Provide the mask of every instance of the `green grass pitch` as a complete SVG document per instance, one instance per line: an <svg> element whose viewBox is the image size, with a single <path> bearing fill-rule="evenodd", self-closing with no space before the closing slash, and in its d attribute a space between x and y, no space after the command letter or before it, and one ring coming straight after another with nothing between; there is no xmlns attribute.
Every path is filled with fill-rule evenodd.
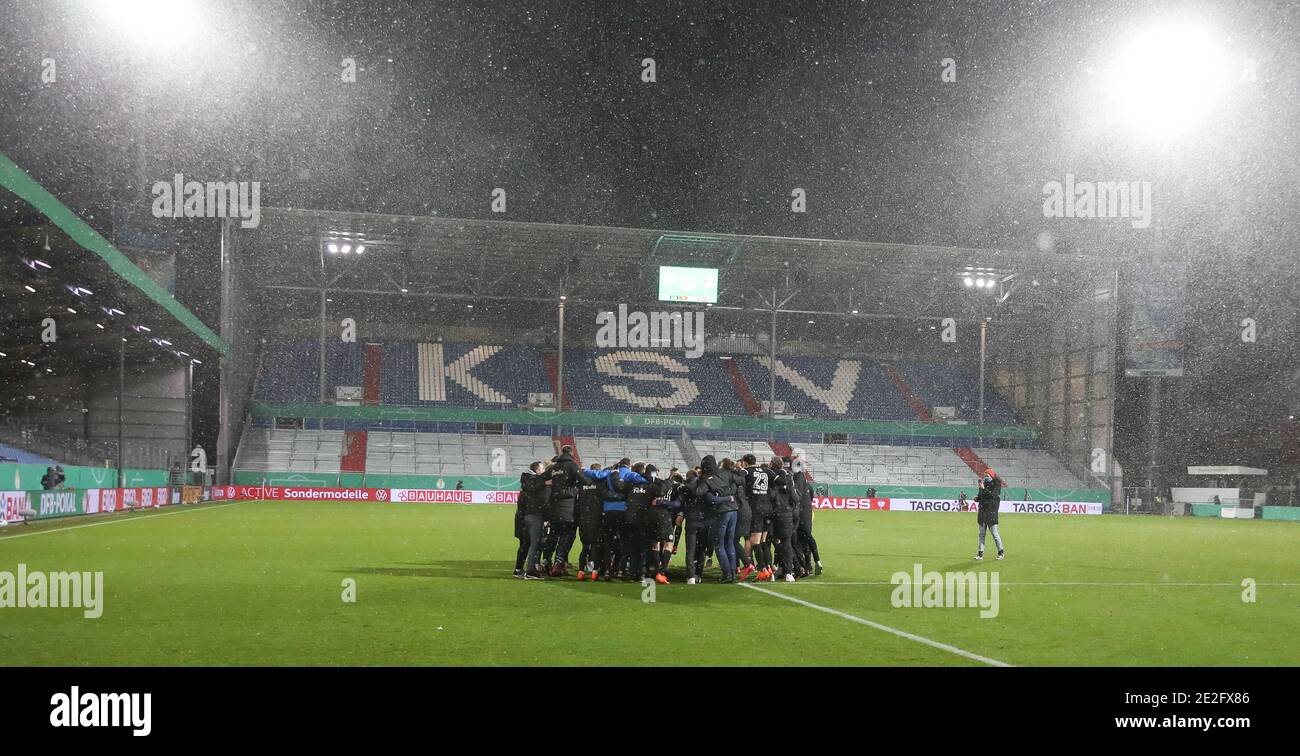
<svg viewBox="0 0 1300 756"><path fill-rule="evenodd" d="M763 588L804 603L733 585L662 585L647 604L637 583L524 582L513 578L512 506L239 502L13 526L0 530L0 571L103 571L103 617L87 620L78 608L0 608L2 665L982 665L989 660L1015 665L1300 665L1300 646L1294 635L1300 610L1300 554L1295 523L1178 518L1003 515L1002 526L1010 557L1005 561L972 562L976 533L974 515L835 511L819 512L814 526L827 572L821 577ZM981 620L978 608L894 608L890 575L917 565L928 571L996 571L1000 577L999 615ZM1244 579L1257 583L1255 602L1242 601ZM356 602L342 601L346 579L356 580Z"/></svg>

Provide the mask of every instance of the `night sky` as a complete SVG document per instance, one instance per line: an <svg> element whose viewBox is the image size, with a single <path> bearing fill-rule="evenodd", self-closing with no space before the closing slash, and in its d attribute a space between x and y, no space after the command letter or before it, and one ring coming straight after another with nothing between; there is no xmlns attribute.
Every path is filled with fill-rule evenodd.
<svg viewBox="0 0 1300 756"><path fill-rule="evenodd" d="M194 180L260 180L264 205L488 219L491 189L507 190L506 219L1095 254L1138 276L1151 257L1183 258L1189 266L1190 379L1180 389L1194 405L1239 408L1188 420L1187 433L1206 432L1216 423L1275 421L1278 387L1295 391L1296 178L1300 13L1295 3L961 2L637 3L201 2L185 33L148 38L86 0L10 0L0 5L0 149L106 236L113 203L148 212L151 184L179 172ZM1172 136L1139 134L1116 113L1109 93L1131 35L1191 18L1212 32L1230 74ZM1044 218L1043 185L1071 173L1088 180L1150 181L1155 195L1152 227L1135 230L1128 221ZM184 223L178 297L210 324L216 321L214 221ZM1247 314L1261 319L1261 344L1241 345L1234 324ZM1201 60L1162 60L1175 75L1199 76ZM1242 409L1267 392L1274 403L1263 418ZM806 189L808 213L790 213L790 191ZM343 58L356 59L356 82L340 81ZM41 81L42 60L57 60L57 82ZM641 81L644 58L654 58L657 82ZM955 65L955 81L942 80L946 57ZM1239 75L1247 58L1254 76Z"/></svg>

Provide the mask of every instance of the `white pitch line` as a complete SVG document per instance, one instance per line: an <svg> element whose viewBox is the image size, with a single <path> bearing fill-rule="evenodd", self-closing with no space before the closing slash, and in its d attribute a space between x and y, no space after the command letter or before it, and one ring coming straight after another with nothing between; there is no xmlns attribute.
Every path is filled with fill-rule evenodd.
<svg viewBox="0 0 1300 756"><path fill-rule="evenodd" d="M168 512L164 512L146 516L125 518L60 528L55 528L25 533L9 536L0 536L0 542L26 537L92 527L138 521L186 513L210 511L233 505L239 502L230 502L218 505Z"/></svg>
<svg viewBox="0 0 1300 756"><path fill-rule="evenodd" d="M981 663L998 667L1010 667L1010 664L973 653L954 646L917 635L836 610L809 602L748 583L741 583L743 587L785 600L885 632Z"/></svg>
<svg viewBox="0 0 1300 756"><path fill-rule="evenodd" d="M1050 582L1018 582L1000 581L1000 586L1061 586L1078 587L1085 586L1108 587L1225 587L1242 588L1241 583L1203 583L1181 582L1156 583L1150 582ZM794 584L800 586L853 586L898 585L892 581L829 582L814 581L800 581ZM1300 583L1255 583L1260 587L1300 587Z"/></svg>

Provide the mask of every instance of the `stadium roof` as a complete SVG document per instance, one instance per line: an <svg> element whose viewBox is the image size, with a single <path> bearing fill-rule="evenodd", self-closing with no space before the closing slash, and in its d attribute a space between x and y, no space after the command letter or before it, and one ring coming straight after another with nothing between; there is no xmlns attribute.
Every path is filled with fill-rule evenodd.
<svg viewBox="0 0 1300 756"><path fill-rule="evenodd" d="M207 359L213 351L229 355L229 346L159 284L4 155L0 153L0 185L8 191L0 194L0 241L4 250L0 260L0 293L5 303L0 319L0 382L11 385L28 377L86 372L116 364L120 329L125 329L128 360L135 363L160 359ZM57 340L47 344L42 338L46 317L55 321Z"/></svg>
<svg viewBox="0 0 1300 756"><path fill-rule="evenodd" d="M573 302L632 302L657 300L656 266L669 265L719 268L719 308L767 309L774 287L780 300L797 291L800 298L784 306L790 310L877 313L895 317L931 317L960 310L965 316L981 315L986 304L962 294L963 278L969 274L997 277L1000 293L1016 289L1016 299L1047 305L1059 300L1063 288L1077 295L1084 281L1110 285L1115 264L1094 257L837 240L755 236L665 230L265 208L258 228L238 231L237 255L253 262L257 285L285 292L319 292L323 283L330 292L451 299L555 302L561 294ZM329 244L365 245L364 255L329 255L324 249Z"/></svg>

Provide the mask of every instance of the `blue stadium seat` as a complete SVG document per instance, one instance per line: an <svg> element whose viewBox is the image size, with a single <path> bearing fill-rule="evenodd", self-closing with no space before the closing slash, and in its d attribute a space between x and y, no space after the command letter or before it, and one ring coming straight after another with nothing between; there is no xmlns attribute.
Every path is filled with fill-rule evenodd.
<svg viewBox="0 0 1300 756"><path fill-rule="evenodd" d="M684 353L654 350L605 350L579 348L566 350L565 383L568 404L576 410L737 416L748 412L728 372L726 361L715 353L689 359ZM379 392L383 405L513 408L527 403L529 394L553 392L542 349L533 346L456 343L425 343L398 340L383 343ZM917 415L882 363L871 359L842 360L815 356L779 356L775 398L785 403L787 411L797 417L915 421ZM319 396L319 342L313 339L277 338L268 340L255 396L262 401L316 401ZM978 413L978 373L966 368L906 361L893 364L916 398L927 407L954 406L962 419L974 419ZM327 395L333 399L337 386L363 386L365 344L326 342ZM738 355L733 358L755 401L767 399L770 374L765 356ZM1018 424L1016 413L1004 398L990 390L986 392L986 422ZM331 420L326 429L358 429L375 426Z"/></svg>

